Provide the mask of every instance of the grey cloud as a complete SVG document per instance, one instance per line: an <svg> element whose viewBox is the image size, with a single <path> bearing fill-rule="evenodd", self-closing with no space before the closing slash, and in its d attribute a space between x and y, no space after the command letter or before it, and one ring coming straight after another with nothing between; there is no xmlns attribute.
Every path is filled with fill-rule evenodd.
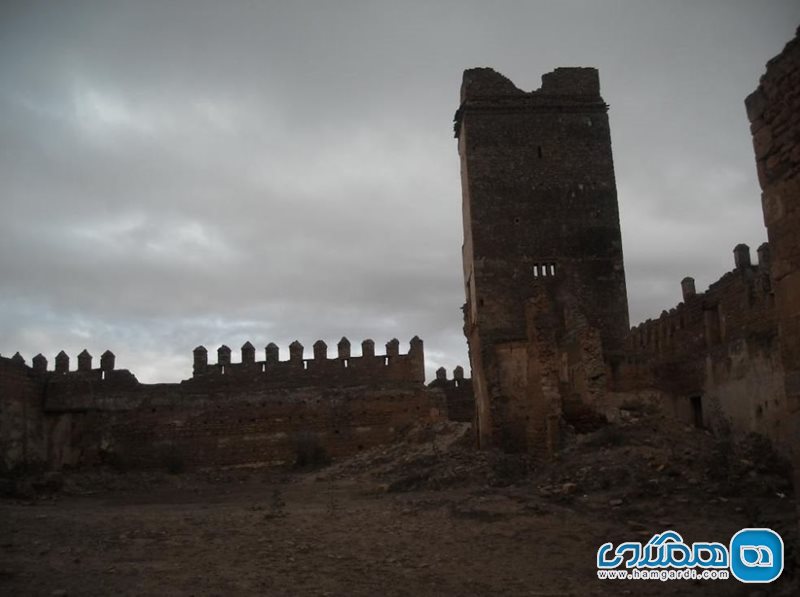
<svg viewBox="0 0 800 597"><path fill-rule="evenodd" d="M754 249L765 237L743 98L754 88L766 62L792 36L800 9L788 1L757 5L744 2L508 2L496 7L482 2L97 2L9 3L0 24L0 171L3 216L0 223L0 353L53 354L64 347L74 357L84 346L97 356L108 347L144 381L175 380L189 375L192 347L276 342L284 348L296 337L308 347L320 337L332 346L344 334L355 344L370 336L380 345L396 335L405 344L415 333L425 339L429 370L467 364L461 325L461 201L457 153L451 127L463 68L492 65L524 88L537 88L541 74L561 65L597 65L610 110L632 321L656 315L680 300L679 280L694 274L701 289L732 267L731 247L745 241Z"/></svg>

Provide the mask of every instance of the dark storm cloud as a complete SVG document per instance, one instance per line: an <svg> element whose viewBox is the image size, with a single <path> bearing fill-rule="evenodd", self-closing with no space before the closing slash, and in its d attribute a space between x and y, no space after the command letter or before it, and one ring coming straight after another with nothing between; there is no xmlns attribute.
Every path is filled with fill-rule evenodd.
<svg viewBox="0 0 800 597"><path fill-rule="evenodd" d="M344 334L355 344L370 336L380 345L395 335L405 344L416 333L425 339L429 368L467 363L461 328L461 229L458 161L451 126L463 68L492 65L525 89L538 88L540 75L562 65L599 66L604 99L609 102L632 321L655 315L679 301L679 280L693 274L701 290L732 266L732 247L742 241L754 248L765 239L743 98L754 88L766 62L792 36L800 11L792 2L505 2L497 6L481 2L184 2L5 3L0 23L0 172L3 217L0 221L0 352L22 354L115 350L120 366L132 368L143 380L173 380L189 375L192 347L276 342L284 348L297 337L309 348L320 337L332 346Z"/></svg>

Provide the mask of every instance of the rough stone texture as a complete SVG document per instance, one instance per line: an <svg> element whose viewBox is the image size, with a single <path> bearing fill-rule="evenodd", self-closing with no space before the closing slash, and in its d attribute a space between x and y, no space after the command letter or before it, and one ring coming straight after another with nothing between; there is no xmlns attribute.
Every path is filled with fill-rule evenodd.
<svg viewBox="0 0 800 597"><path fill-rule="evenodd" d="M45 439L44 422L42 414L43 387L39 378L31 373L32 370L16 359L0 358L0 473L12 470L21 463L42 464L45 460Z"/></svg>
<svg viewBox="0 0 800 597"><path fill-rule="evenodd" d="M750 248L741 243L733 249L734 268L701 294L696 294L692 278L685 278L681 283L683 302L654 320L648 320L631 330L624 359L610 367L612 402L636 398L657 399L681 419L719 431L756 432L768 437L783 454L796 460L795 470L800 470L797 445L800 432L800 232L800 39L796 37L770 62L757 90L745 100L751 130L769 242L758 247L758 265L752 265Z"/></svg>
<svg viewBox="0 0 800 597"><path fill-rule="evenodd" d="M594 69L559 69L543 77L542 89L529 93L518 90L508 79L488 68L465 71L456 123L461 161L464 231L465 329L472 364L479 445L495 444L509 451L538 452L557 448L559 420L581 431L591 430L600 412L612 417L620 405L654 401L680 419L724 433L759 433L768 437L785 454L791 454L800 436L798 417L800 389L800 223L798 197L800 98L799 41L794 39L770 64L758 90L747 99L770 242L758 246L758 265L752 264L750 247L741 243L733 249L733 269L699 295L692 277L681 280L682 303L628 331L627 304L607 116Z"/></svg>
<svg viewBox="0 0 800 597"><path fill-rule="evenodd" d="M750 122L759 180L762 190L762 207L769 238L772 281L775 299L781 362L784 370L784 383L785 403L783 415L793 437L796 494L800 489L800 366L800 27L795 38L787 44L782 53L770 60L757 88L746 100L745 104Z"/></svg>
<svg viewBox="0 0 800 597"><path fill-rule="evenodd" d="M352 357L340 341L340 358L327 360L327 346L319 341L314 346L315 359L302 359L302 346L292 343L292 361L278 361L278 346L267 347L267 360L255 362L252 344L242 346L242 362L232 364L228 347L219 348L217 364L208 364L206 348L194 349L194 377L177 384L142 384L127 370L114 368L113 353L104 352L99 369L87 369L87 353L82 353L82 369L70 372L63 355L59 372L30 368L12 359L0 359L0 446L5 470L40 464L55 468L89 465L104 462L134 467L263 465L292 464L304 451L314 457L338 458L393 439L413 424L437 421L447 417L448 398L463 416L470 393L470 380L459 379L460 388L425 388L423 343L414 337L407 354L400 354L398 340L387 343L388 355Z"/></svg>
<svg viewBox="0 0 800 597"><path fill-rule="evenodd" d="M709 427L720 432L761 432L787 452L793 440L784 416L786 405L783 383L784 374L779 353L775 307L770 278L769 262L751 265L747 246L739 245L734 251L735 269L725 274L705 292L685 294L685 279L682 284L685 300L655 320L648 320L632 328L624 360L612 370L611 386L615 392L656 392L669 411L686 422Z"/></svg>
<svg viewBox="0 0 800 597"><path fill-rule="evenodd" d="M465 378L462 367L455 367L453 374L453 379L448 379L446 369L440 368L436 373L436 379L429 384L428 388L440 388L444 392L446 401L448 418L453 421L466 422L473 422L475 414L475 404L473 390L472 379Z"/></svg>
<svg viewBox="0 0 800 597"><path fill-rule="evenodd" d="M218 349L218 362L212 365L207 362L207 351L203 346L194 349L195 367L194 378L211 382L220 377L231 377L237 380L255 382L272 387L281 388L314 385L350 385L398 382L424 383L424 357L422 341L416 338L411 340L408 354L399 354L399 341L394 339L386 344L386 355L375 355L374 342L366 339L362 345L363 353L362 357L350 357L349 342L345 339L339 342L339 357L328 359L326 343L319 341L314 343L312 359L303 359L304 348L297 340L289 346L290 357L288 361L279 361L279 348L273 344L267 347L265 361L251 360L248 345L242 348L242 363L231 363L230 348L223 346Z"/></svg>
<svg viewBox="0 0 800 597"><path fill-rule="evenodd" d="M549 334L550 342L559 342L567 329L564 324L566 302L598 335L604 352L621 352L628 329L628 313L616 191L606 104L600 95L597 70L589 68L560 68L543 76L541 89L527 93L516 88L507 78L489 68L465 70L455 125L461 164L464 238L463 257L466 302L464 312L477 407L478 436L482 445L497 445L508 450L535 449L547 440L540 414L551 411L545 403L532 405L531 399L543 400L551 391L540 369L542 363L528 356L537 353L543 360L558 359L556 345L546 345L542 334ZM527 326L526 305L533 296L548 314L547 324ZM536 336L532 347L527 330Z"/></svg>
<svg viewBox="0 0 800 597"><path fill-rule="evenodd" d="M302 450L321 449L326 457L341 457L390 440L412 423L438 420L445 413L444 396L417 386L296 387L290 390L222 383L211 385L190 380L181 384L143 385L118 392L100 390L94 386L92 401L74 400L69 389L49 387L53 395L44 406L52 432L50 463L55 467L93 464L101 461L122 462L127 466L151 468L164 466L174 459L187 466L271 465L293 464ZM78 392L81 398L90 396L85 387Z"/></svg>
<svg viewBox="0 0 800 597"><path fill-rule="evenodd" d="M800 124L800 38L796 37L785 48L783 52L770 61L756 91L747 98L746 106L751 125L759 179L762 189L762 206L769 239L772 280L775 297L782 361L786 371L786 392L789 410L796 414L800 408L800 232Z"/></svg>
<svg viewBox="0 0 800 597"><path fill-rule="evenodd" d="M100 365L101 370L108 373L114 370L115 366L115 356L110 350L106 350L101 356ZM46 370L46 361L45 359L43 369Z"/></svg>

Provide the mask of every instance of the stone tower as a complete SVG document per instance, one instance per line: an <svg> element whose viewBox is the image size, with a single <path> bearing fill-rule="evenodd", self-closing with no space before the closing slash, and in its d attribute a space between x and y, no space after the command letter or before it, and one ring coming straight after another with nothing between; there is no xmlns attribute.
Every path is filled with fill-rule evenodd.
<svg viewBox="0 0 800 597"><path fill-rule="evenodd" d="M526 441L520 439L532 417L540 419L545 411L527 408L537 399L525 385L546 383L541 377L534 380L531 373L538 365L529 363L531 351L519 352L529 342L531 309L550 312L554 342L576 321L597 331L605 355L621 350L629 327L627 300L615 180L606 103L600 97L598 71L592 68L560 68L543 76L540 90L521 92L509 79L487 67L464 71L460 106L454 119L461 167L464 239L465 327L473 372L480 443L500 445L510 450L525 448ZM558 356L556 346L544 347Z"/></svg>

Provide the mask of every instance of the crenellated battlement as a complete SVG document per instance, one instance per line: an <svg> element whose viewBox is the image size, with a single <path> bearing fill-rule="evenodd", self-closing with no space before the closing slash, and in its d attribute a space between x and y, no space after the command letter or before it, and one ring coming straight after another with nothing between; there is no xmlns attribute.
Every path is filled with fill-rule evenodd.
<svg viewBox="0 0 800 597"><path fill-rule="evenodd" d="M107 380L113 376L119 378L132 376L127 370L115 370L116 357L110 350L106 350L101 356L98 368L93 368L93 358L86 348L77 355L77 369L70 371L70 357L63 349L54 357L54 366L53 370L48 370L48 359L40 352L32 358L29 367L24 357L17 351L9 360L18 365L26 367L36 376L44 377L52 380L64 377L100 380Z"/></svg>
<svg viewBox="0 0 800 597"><path fill-rule="evenodd" d="M230 348L225 345L218 347L216 364L209 363L207 347L199 346L193 350L193 381L212 381L220 379L255 382L283 384L294 386L306 384L323 385L347 385L378 382L424 382L424 358L423 341L416 336L410 340L407 354L401 354L399 340L393 339L386 343L384 354L376 355L374 340L365 339L361 345L361 356L352 356L350 341L344 336L337 344L337 356L329 358L327 344L320 339L313 344L311 358L305 358L305 347L297 340L288 346L288 360L281 360L279 347L272 342L264 347L264 360L256 360L254 345L248 341L240 349L241 358L238 363L232 362Z"/></svg>
<svg viewBox="0 0 800 597"><path fill-rule="evenodd" d="M110 451L140 467L158 466L166 444L180 451L191 465L291 464L298 441L309 435L333 457L350 454L385 441L414 423L437 421L447 416L449 402L462 409L471 395L464 387L457 394L425 386L423 341L414 336L404 354L397 338L388 341L382 354L376 354L374 340L363 340L360 356L353 356L349 340L342 338L337 344L336 357L329 359L328 346L322 339L314 343L308 359L303 345L295 340L288 348L288 360L281 359L281 350L274 342L267 345L258 361L254 344L246 341L237 357L227 345L219 346L214 364L209 363L207 348L200 346L194 350L194 376L178 383L142 384L127 370L115 368L115 355L108 350L101 355L99 369L87 349L79 352L71 369L69 356L64 350L57 353L53 370L48 370L48 359L41 354L34 356L30 367L19 352L10 358L0 357L0 396L2 400L0 428L27 425L35 436L35 451L12 437L1 457L9 467L46 462L55 466L99 463Z"/></svg>
<svg viewBox="0 0 800 597"><path fill-rule="evenodd" d="M742 337L772 326L771 312L774 306L774 300L770 279L769 245L765 242L758 249L758 264L751 263L749 246L738 244L733 251L735 268L710 285L706 292L696 293L694 278L686 277L681 281L682 301L668 311L664 310L657 319L649 319L631 328L626 347L630 353L656 355L689 352L693 349L708 349L734 338Z"/></svg>
<svg viewBox="0 0 800 597"><path fill-rule="evenodd" d="M428 384L428 388L437 388L443 390L445 394L449 419L464 422L472 422L475 414L475 406L472 379L464 377L464 370L460 365L453 369L453 378L448 380L447 371L443 366L436 370L435 379Z"/></svg>
<svg viewBox="0 0 800 597"><path fill-rule="evenodd" d="M401 355L399 339L392 339L386 343L384 354L376 354L374 340L366 339L361 344L361 356L352 356L350 341L344 336L337 344L337 357L329 358L327 344L320 339L313 344L311 358L305 358L305 347L297 340L288 346L288 360L281 360L280 348L272 342L265 346L263 360L256 360L256 348L249 340L240 348L240 362L233 362L231 349L224 344L217 349L216 364L209 363L208 350L202 345L193 350L193 377L183 383L212 383L216 381L254 383L292 387L308 385L321 386L356 385L374 383L424 383L424 354L423 341L416 336L410 340L408 352ZM77 357L77 369L71 370L70 357L63 349L55 356L53 369L48 371L48 359L40 353L32 358L32 366L28 367L24 357L18 352L8 360L12 363L30 370L32 374L53 382L64 380L105 381L136 380L128 370L115 370L116 356L108 350L101 355L99 368L93 368L93 357L85 348Z"/></svg>

